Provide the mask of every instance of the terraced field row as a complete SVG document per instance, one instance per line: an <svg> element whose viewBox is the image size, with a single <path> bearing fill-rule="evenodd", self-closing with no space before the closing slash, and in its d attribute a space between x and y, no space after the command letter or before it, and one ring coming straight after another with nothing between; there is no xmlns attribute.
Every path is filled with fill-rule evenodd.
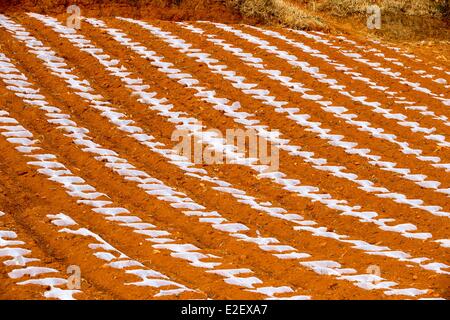
<svg viewBox="0 0 450 320"><path fill-rule="evenodd" d="M402 299L449 298L450 141L450 72L428 61L379 42L316 32L205 22L182 22L146 21L127 18L83 19L80 30L68 27L62 19L33 13L10 16L0 14L0 212L0 298L17 299ZM256 156L250 156L222 136L229 130L255 133L257 139L268 144L278 157L275 168ZM199 141L208 153L224 155L225 163L201 163L179 152L174 131Z"/></svg>

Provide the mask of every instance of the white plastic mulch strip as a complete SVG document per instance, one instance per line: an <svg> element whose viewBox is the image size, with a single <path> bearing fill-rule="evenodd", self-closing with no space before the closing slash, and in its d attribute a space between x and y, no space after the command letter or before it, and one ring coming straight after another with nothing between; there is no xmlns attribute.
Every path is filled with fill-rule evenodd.
<svg viewBox="0 0 450 320"><path fill-rule="evenodd" d="M46 288L42 295L46 298L65 300L75 300L73 295L82 291L75 290L64 288L68 283L68 280L62 277L61 272L53 268L39 266L40 259L34 258L31 250L29 250L25 242L21 241L16 232L2 228L0 228L0 259L9 259L2 261L4 265L13 269L7 275L19 285L37 285ZM0 218L6 214L0 211ZM27 278L26 280L22 278Z"/></svg>

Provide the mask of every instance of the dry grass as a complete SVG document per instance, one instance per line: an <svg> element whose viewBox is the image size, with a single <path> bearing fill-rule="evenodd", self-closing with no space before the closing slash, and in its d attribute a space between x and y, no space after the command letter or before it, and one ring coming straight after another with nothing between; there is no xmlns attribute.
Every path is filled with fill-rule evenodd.
<svg viewBox="0 0 450 320"><path fill-rule="evenodd" d="M320 19L307 13L296 6L284 0L226 0L227 4L236 10L245 17L257 20L259 22L269 24L277 24L293 28L310 29L325 29L325 24Z"/></svg>
<svg viewBox="0 0 450 320"><path fill-rule="evenodd" d="M417 16L446 17L450 15L450 0L411 0L407 1L403 0L376 0L378 1L370 0L324 0L319 3L318 8L320 10L328 11L335 15L342 16L346 16L356 14L365 14L368 6L372 4L378 4L385 13L392 14L403 14Z"/></svg>

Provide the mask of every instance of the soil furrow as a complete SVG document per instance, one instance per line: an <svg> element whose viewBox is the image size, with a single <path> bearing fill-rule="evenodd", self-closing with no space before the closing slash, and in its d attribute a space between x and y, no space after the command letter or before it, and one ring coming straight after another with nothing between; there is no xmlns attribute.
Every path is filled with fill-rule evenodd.
<svg viewBox="0 0 450 320"><path fill-rule="evenodd" d="M450 73L441 62L438 62L428 56L426 60L420 58L409 50L406 50L391 44L372 39L363 40L347 34L345 37L339 36L335 37L341 42L344 41L353 45L359 48L363 48L366 46L370 46L373 52L379 53L383 53L388 60L396 63L397 66L400 66L422 76L421 70L427 71L430 79L436 80L440 77L449 81L450 81ZM314 33L322 36L326 36L325 33L314 31ZM446 83L433 81L445 87ZM398 64L399 61L402 64ZM424 74L423 77L427 77Z"/></svg>
<svg viewBox="0 0 450 320"><path fill-rule="evenodd" d="M95 287L85 279L81 277L79 286L68 287L71 274L69 266L62 263L51 254L41 241L37 241L21 223L15 220L16 216L12 212L25 210L18 205L19 201L23 201L24 195L15 193L11 195L10 190L18 188L12 182L10 177L5 175L1 167L0 172L2 184L1 201L2 211L0 211L0 250L3 250L0 272L3 276L1 282L0 299L90 299L112 299L111 295ZM10 254L5 254L8 249Z"/></svg>
<svg viewBox="0 0 450 320"><path fill-rule="evenodd" d="M259 296L241 291L229 286L219 277L201 272L196 268L180 263L180 260L174 263L174 259L161 248L160 250L146 246L145 243L149 235L146 238L138 233L130 233L129 228L125 222L120 225L113 221L121 221L121 219L105 219L99 214L83 208L88 205L78 201L75 205L72 200L58 187L55 188L55 183L43 180L40 175L36 175L31 171L30 178L37 181L29 181L34 185L38 186L45 191L51 190L57 196L61 196L67 203L66 208L63 209L65 213L70 212L72 217L78 217L77 221L82 221L88 225L90 229L100 235L105 239L112 239L111 243L133 257L138 257L140 263L147 265L160 267L158 268L175 277L188 278L188 282L193 286L192 281L201 282L201 286L207 288L211 297L224 297L237 295L243 298L255 298ZM233 266L225 261L220 260L224 268ZM142 220L142 226L151 219ZM126 233L126 238L117 236ZM50 184L47 189L42 188L46 184ZM40 195L44 199L49 196ZM108 201L113 199L107 197ZM123 221L127 221L124 216ZM215 287L219 289L212 290ZM28 168L26 172L30 171ZM55 211L61 211L61 209Z"/></svg>

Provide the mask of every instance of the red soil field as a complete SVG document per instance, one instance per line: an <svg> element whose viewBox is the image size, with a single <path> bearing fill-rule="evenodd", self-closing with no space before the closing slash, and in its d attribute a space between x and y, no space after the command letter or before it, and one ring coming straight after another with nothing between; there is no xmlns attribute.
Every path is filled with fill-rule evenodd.
<svg viewBox="0 0 450 320"><path fill-rule="evenodd" d="M65 14L30 14L5 10L0 21L0 299L429 299L449 299L450 135L450 70L436 60L424 59L396 46L355 36L236 23L241 18L230 13L217 20L207 15L158 20L151 16L127 14L93 14L86 12L78 30L67 26ZM279 152L279 167L272 170L232 149L228 142L204 133L211 128L224 133L229 129L252 130ZM202 139L204 146L218 152L227 146L227 164L195 163L175 152L174 131L183 130L190 136Z"/></svg>

